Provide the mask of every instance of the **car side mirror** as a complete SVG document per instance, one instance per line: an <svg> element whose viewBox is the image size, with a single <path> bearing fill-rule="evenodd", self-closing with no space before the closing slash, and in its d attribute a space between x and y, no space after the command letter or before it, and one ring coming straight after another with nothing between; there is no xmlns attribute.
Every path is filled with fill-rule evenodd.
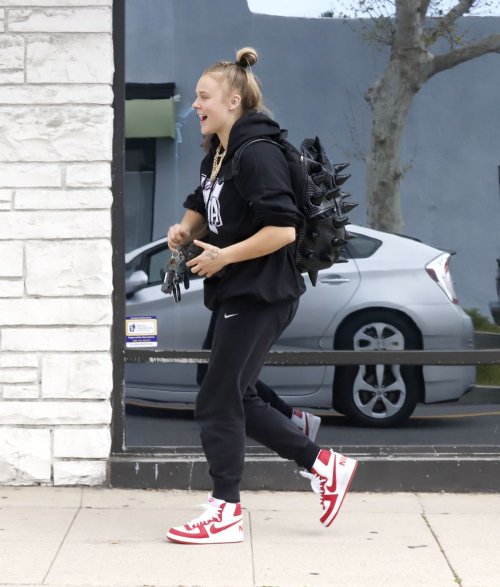
<svg viewBox="0 0 500 587"><path fill-rule="evenodd" d="M134 293L147 286L148 282L148 277L146 273L142 270L136 270L126 281L126 294L129 295Z"/></svg>

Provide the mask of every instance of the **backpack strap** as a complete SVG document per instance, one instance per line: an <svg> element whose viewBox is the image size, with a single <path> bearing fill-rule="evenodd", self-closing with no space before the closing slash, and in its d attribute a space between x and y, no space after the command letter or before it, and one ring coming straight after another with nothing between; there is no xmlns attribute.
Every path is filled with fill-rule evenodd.
<svg viewBox="0 0 500 587"><path fill-rule="evenodd" d="M243 196L244 188L244 184L241 177L241 166L240 168L241 157L245 149L251 145L260 142L265 142L273 144L280 148L283 152L286 149L278 142L268 138L257 138L255 139L251 139L239 147L232 159L231 178L233 180L238 191ZM280 135L279 141L283 140L287 135L289 131L283 130Z"/></svg>

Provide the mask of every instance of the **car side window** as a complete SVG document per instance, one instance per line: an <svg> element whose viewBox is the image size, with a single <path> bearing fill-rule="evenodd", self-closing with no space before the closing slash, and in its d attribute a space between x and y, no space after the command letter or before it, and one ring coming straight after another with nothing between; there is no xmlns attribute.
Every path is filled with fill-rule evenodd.
<svg viewBox="0 0 500 587"><path fill-rule="evenodd" d="M167 247L165 247L151 254L148 259L147 264L148 285L159 284L163 282L165 271L165 266L172 256L171 250Z"/></svg>
<svg viewBox="0 0 500 587"><path fill-rule="evenodd" d="M382 241L357 233L356 232L357 238L348 241L345 248L352 258L367 258L374 254L377 249L382 245ZM348 231L351 232L355 231Z"/></svg>

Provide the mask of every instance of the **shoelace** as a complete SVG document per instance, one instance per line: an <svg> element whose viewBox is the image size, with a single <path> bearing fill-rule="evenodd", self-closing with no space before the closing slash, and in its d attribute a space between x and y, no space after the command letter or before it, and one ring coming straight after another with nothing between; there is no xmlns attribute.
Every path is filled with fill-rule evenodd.
<svg viewBox="0 0 500 587"><path fill-rule="evenodd" d="M192 528L193 526L202 524L211 520L216 517L219 517L219 513L220 507L216 507L210 504L205 503L203 504L199 504L195 507L202 507L205 511L198 517L192 520L189 524Z"/></svg>
<svg viewBox="0 0 500 587"><path fill-rule="evenodd" d="M307 471L300 471L301 476L310 480L312 489L315 493L321 495L320 503L323 504L323 497L324 493L323 491L323 487L327 479L319 476L319 475L311 473Z"/></svg>

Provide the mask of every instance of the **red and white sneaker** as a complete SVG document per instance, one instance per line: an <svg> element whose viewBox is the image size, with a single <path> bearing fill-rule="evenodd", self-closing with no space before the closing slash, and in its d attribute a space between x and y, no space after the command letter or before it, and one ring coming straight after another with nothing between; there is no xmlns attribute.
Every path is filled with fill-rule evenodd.
<svg viewBox="0 0 500 587"><path fill-rule="evenodd" d="M197 506L206 509L204 513L184 526L174 527L170 529L166 536L169 540L180 543L187 544L210 544L235 543L243 541L243 526L241 508L240 503L236 504L229 503L212 497L211 492L208 495L208 503Z"/></svg>
<svg viewBox="0 0 500 587"><path fill-rule="evenodd" d="M291 420L298 428L302 432L309 437L312 442L316 441L315 440L321 424L321 418L306 412L301 411L296 409L293 413Z"/></svg>
<svg viewBox="0 0 500 587"><path fill-rule="evenodd" d="M320 494L320 500L323 510L323 514L320 519L321 523L327 527L333 522L339 511L354 475L357 467L357 461L353 459L332 451L321 450L312 468L312 473L305 471L300 471L301 475L311 480L311 485L314 492Z"/></svg>

